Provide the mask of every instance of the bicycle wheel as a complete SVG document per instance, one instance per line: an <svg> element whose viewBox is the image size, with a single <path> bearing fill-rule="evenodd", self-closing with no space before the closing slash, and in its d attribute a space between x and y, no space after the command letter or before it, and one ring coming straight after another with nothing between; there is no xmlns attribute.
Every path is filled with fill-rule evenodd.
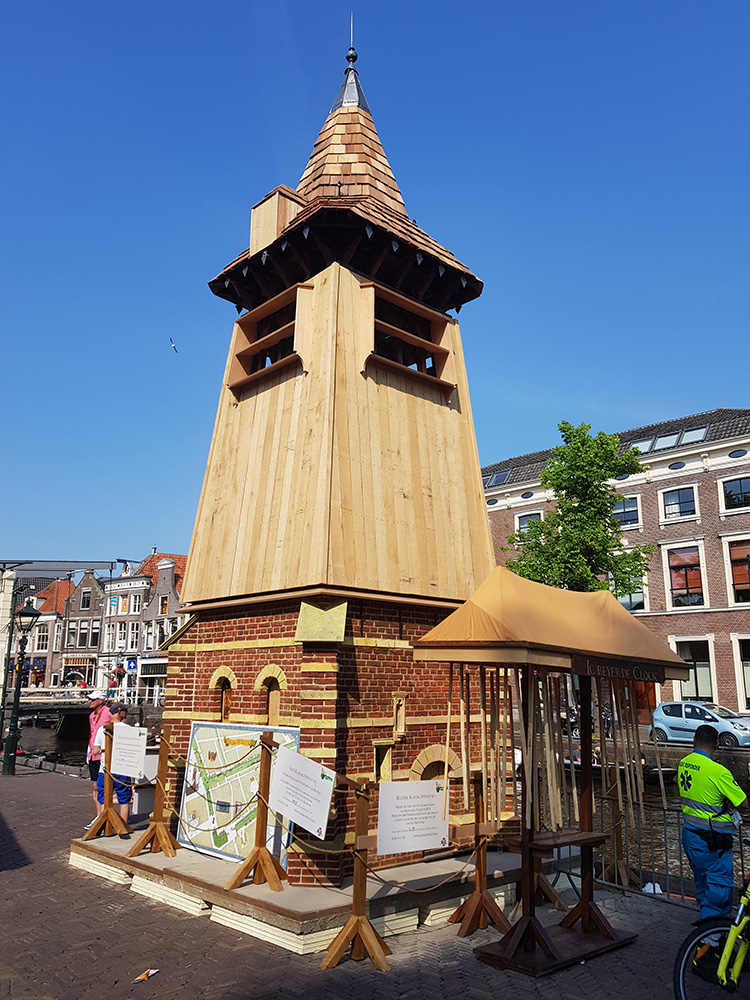
<svg viewBox="0 0 750 1000"><path fill-rule="evenodd" d="M676 1000L717 1000L722 996L726 996L726 991L719 985L718 981L708 982L694 971L694 960L709 948L722 948L732 924L731 917L721 917L705 921L698 927L693 928L679 949L675 962L673 980L674 993Z"/></svg>

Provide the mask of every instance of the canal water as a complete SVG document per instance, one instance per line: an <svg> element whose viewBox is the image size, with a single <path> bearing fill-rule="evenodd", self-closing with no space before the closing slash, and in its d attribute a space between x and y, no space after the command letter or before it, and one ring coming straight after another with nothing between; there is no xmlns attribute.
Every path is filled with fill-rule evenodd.
<svg viewBox="0 0 750 1000"><path fill-rule="evenodd" d="M86 760L87 736L81 736L68 740L62 739L57 735L54 728L37 727L24 725L21 729L20 745L24 754L41 754L60 763L76 766L82 766Z"/></svg>

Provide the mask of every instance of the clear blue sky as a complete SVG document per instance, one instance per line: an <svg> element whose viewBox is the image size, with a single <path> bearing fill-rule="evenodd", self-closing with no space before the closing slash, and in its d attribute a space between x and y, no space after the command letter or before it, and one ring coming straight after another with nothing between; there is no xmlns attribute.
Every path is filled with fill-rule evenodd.
<svg viewBox="0 0 750 1000"><path fill-rule="evenodd" d="M279 182L295 186L343 77L350 4L308 2L33 0L3 0L1 281L3 457L0 508L0 557L106 559L188 549L234 315L234 307L212 296L205 283L247 245L250 207ZM354 3L358 69L379 133L412 217L485 280L485 294L460 314L482 464L556 444L561 419L612 431L720 406L747 406L750 140L748 130L750 4L744 0L502 0L496 2Z"/></svg>

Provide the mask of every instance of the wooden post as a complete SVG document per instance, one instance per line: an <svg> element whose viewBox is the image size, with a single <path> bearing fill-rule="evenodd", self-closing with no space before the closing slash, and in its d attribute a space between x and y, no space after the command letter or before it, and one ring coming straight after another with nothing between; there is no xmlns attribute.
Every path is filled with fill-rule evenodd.
<svg viewBox="0 0 750 1000"><path fill-rule="evenodd" d="M372 786L364 780L356 789L355 818L355 842L352 911L350 918L328 947L320 967L324 969L335 967L351 944L351 958L359 961L368 954L375 967L380 971L389 971L390 967L386 957L391 951L369 921L367 914L367 901L366 890L368 850L366 846L369 828L369 791Z"/></svg>
<svg viewBox="0 0 750 1000"><path fill-rule="evenodd" d="M260 738L261 755L260 759L258 801L256 811L255 844L248 856L225 886L228 890L238 888L252 872L254 884L262 884L267 881L270 889L274 891L283 891L282 881L287 879L287 873L266 846L268 807L272 758L272 749L274 745L273 734L265 731Z"/></svg>
<svg viewBox="0 0 750 1000"><path fill-rule="evenodd" d="M442 819L445 820L448 801L448 783L450 744L451 727L452 705L453 679L453 663L451 662L449 668L449 684L447 712L444 770L444 785L442 807Z"/></svg>
<svg viewBox="0 0 750 1000"><path fill-rule="evenodd" d="M168 768L169 748L169 729L165 727L162 731L159 753L157 776L155 791L154 806L149 826L127 853L126 857L135 857L139 854L150 844L151 852L155 853L161 850L168 857L174 857L180 846L169 827L169 822L164 818L165 795Z"/></svg>
<svg viewBox="0 0 750 1000"><path fill-rule="evenodd" d="M115 808L112 804L114 789L114 784L111 772L111 764L113 729L113 722L105 723L105 750L104 809L97 817L94 823L85 834L81 840L89 841L95 838L103 830L103 836L126 835L131 833L132 829Z"/></svg>
<svg viewBox="0 0 750 1000"><path fill-rule="evenodd" d="M487 888L487 839L485 835L486 823L486 812L483 775L481 773L473 777L473 784L475 807L475 887L473 892L454 912L447 920L452 923L460 923L458 937L468 937L478 928L484 929L487 925L487 916L504 934L511 926Z"/></svg>

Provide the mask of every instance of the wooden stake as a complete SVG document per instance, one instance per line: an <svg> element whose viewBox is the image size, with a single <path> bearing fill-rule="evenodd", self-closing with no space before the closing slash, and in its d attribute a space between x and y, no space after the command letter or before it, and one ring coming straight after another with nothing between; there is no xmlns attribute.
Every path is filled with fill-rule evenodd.
<svg viewBox="0 0 750 1000"><path fill-rule="evenodd" d="M464 811L469 811L469 768L467 738L467 723L466 716L468 676L465 666L460 664L460 725L463 802Z"/></svg>
<svg viewBox="0 0 750 1000"><path fill-rule="evenodd" d="M568 680L567 674L563 681L563 688L567 723L568 755L570 767L573 812L576 825L580 823L580 818L577 785L573 744Z"/></svg>
<svg viewBox="0 0 750 1000"><path fill-rule="evenodd" d="M486 686L486 668L484 664L481 664L479 670L480 692L480 711L481 715L480 726L481 750L481 766L482 794L484 802L487 803L488 781L487 750L487 709Z"/></svg>
<svg viewBox="0 0 750 1000"><path fill-rule="evenodd" d="M512 698L508 683L508 670L506 666L503 670L503 700L502 704L503 718L503 725L501 771L500 814L505 809L507 800L507 773L508 751L508 727L511 731L511 753L513 757L512 718ZM513 762L510 780L514 781L513 774L515 767L515 762ZM515 808L515 782L514 784L514 810Z"/></svg>
<svg viewBox="0 0 750 1000"><path fill-rule="evenodd" d="M449 683L445 747L444 766L444 783L442 807L442 820L445 821L448 796L448 780L451 727L452 705L453 671L453 663L451 662L449 666Z"/></svg>
<svg viewBox="0 0 750 1000"><path fill-rule="evenodd" d="M655 696L655 688L653 684L647 684L646 689L652 737L654 745L663 806L666 812L667 808L667 801L663 774L662 770L661 759L659 744L654 735L654 728L653 709L651 701L652 690Z"/></svg>

